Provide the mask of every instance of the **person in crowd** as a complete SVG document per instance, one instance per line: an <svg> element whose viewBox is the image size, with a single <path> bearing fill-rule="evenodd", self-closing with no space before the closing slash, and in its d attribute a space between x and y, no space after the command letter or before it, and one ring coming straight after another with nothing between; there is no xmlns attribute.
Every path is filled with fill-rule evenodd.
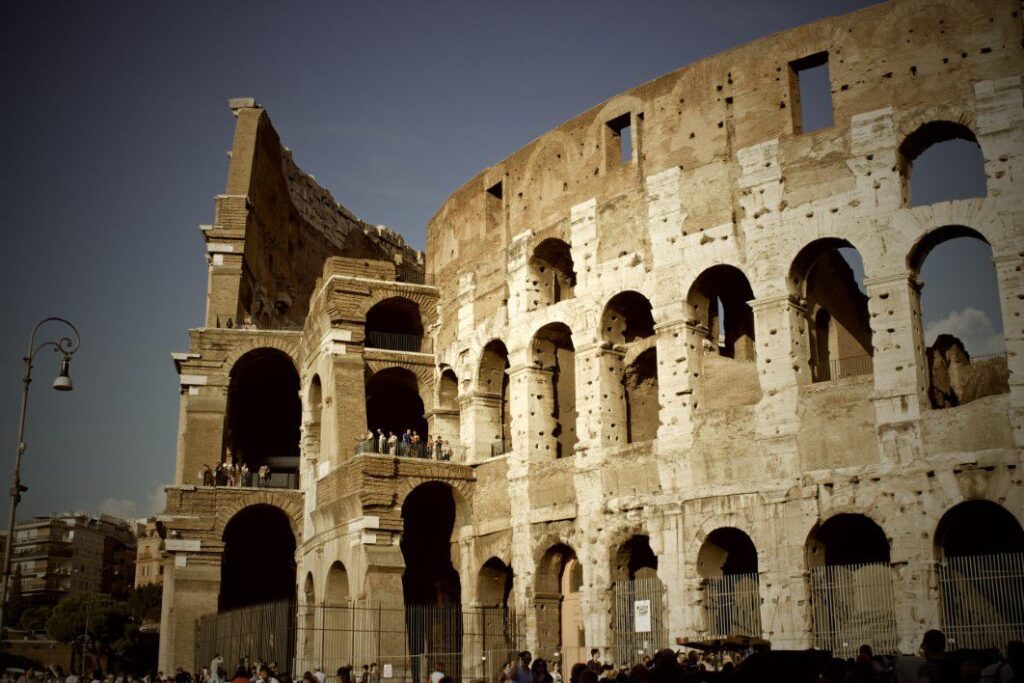
<svg viewBox="0 0 1024 683"><path fill-rule="evenodd" d="M1017 680L1024 680L1024 642L1014 640L1007 643L1006 657L982 669L980 673L980 682L985 683L1007 683Z"/></svg>
<svg viewBox="0 0 1024 683"><path fill-rule="evenodd" d="M259 669L258 676L258 683L280 683L280 681L271 675L271 670L266 666L264 666Z"/></svg>
<svg viewBox="0 0 1024 683"><path fill-rule="evenodd" d="M411 432L410 437L410 448L414 456L422 458L425 455L423 451L418 432Z"/></svg>
<svg viewBox="0 0 1024 683"><path fill-rule="evenodd" d="M369 683L369 666L365 664L362 667L362 672L360 676L359 683Z"/></svg>
<svg viewBox="0 0 1024 683"><path fill-rule="evenodd" d="M512 676L513 683L534 683L533 674L530 666L532 659L532 654L528 651L524 650L519 653L519 662L517 667Z"/></svg>
<svg viewBox="0 0 1024 683"><path fill-rule="evenodd" d="M575 663L570 670L570 679L569 683L580 683L580 677L583 671L587 671L588 669L587 664L580 662Z"/></svg>
<svg viewBox="0 0 1024 683"><path fill-rule="evenodd" d="M302 683L317 683L317 682L312 672L306 670L302 677Z"/></svg>
<svg viewBox="0 0 1024 683"><path fill-rule="evenodd" d="M412 441L411 436L411 429L406 429L401 435L399 447L400 449L398 453L401 456L409 456L410 446Z"/></svg>
<svg viewBox="0 0 1024 683"><path fill-rule="evenodd" d="M647 662L651 659L645 656L644 659L647 660L642 663L637 664L633 666L628 675L628 679L629 683L648 683L648 671Z"/></svg>
<svg viewBox="0 0 1024 683"><path fill-rule="evenodd" d="M541 658L536 658L531 665L531 672L533 676L534 683L553 683L553 678L548 671L546 661Z"/></svg>
<svg viewBox="0 0 1024 683"><path fill-rule="evenodd" d="M243 463L240 468L241 478L241 486L248 488L252 486L252 474L248 467L247 463Z"/></svg>
<svg viewBox="0 0 1024 683"><path fill-rule="evenodd" d="M610 664L606 663L601 665L601 673L598 679L603 682L606 681L612 681L615 679L616 675L615 667Z"/></svg>
<svg viewBox="0 0 1024 683"><path fill-rule="evenodd" d="M600 677L601 671L600 651L597 647L590 650L590 658L586 663L587 668L589 669Z"/></svg>
<svg viewBox="0 0 1024 683"><path fill-rule="evenodd" d="M429 683L439 683L445 676L443 663L437 662L429 676ZM407 437L408 431L403 435L403 439ZM409 442L405 442L407 446Z"/></svg>
<svg viewBox="0 0 1024 683"><path fill-rule="evenodd" d="M381 428L378 428L377 433L377 452L383 454L387 454L387 437Z"/></svg>
<svg viewBox="0 0 1024 683"><path fill-rule="evenodd" d="M432 445L433 459L440 461L442 458L442 452L443 442L441 437L438 435Z"/></svg>
<svg viewBox="0 0 1024 683"><path fill-rule="evenodd" d="M216 653L211 661L209 669L210 671L210 679L211 683L222 683L223 679L221 677L220 673L223 667L224 659L219 653Z"/></svg>
<svg viewBox="0 0 1024 683"><path fill-rule="evenodd" d="M232 678L230 683L248 683L250 679L249 672L245 667L243 661L240 661Z"/></svg>
<svg viewBox="0 0 1024 683"><path fill-rule="evenodd" d="M549 672L551 676L553 683L564 683L560 671L560 663L556 661L553 664Z"/></svg>
<svg viewBox="0 0 1024 683"><path fill-rule="evenodd" d="M510 683L512 674L513 662L507 661L503 663L501 671L498 676L498 680L497 683Z"/></svg>
<svg viewBox="0 0 1024 683"><path fill-rule="evenodd" d="M591 669L585 666L583 670L580 673L579 683L599 683L598 674Z"/></svg>
<svg viewBox="0 0 1024 683"><path fill-rule="evenodd" d="M452 454L452 448L450 442L447 440L442 440L442 461L450 461Z"/></svg>
<svg viewBox="0 0 1024 683"><path fill-rule="evenodd" d="M371 662L369 669L368 678L368 683L379 683L380 678L378 668L377 662Z"/></svg>
<svg viewBox="0 0 1024 683"><path fill-rule="evenodd" d="M931 629L925 633L920 647L921 653L925 660L918 670L917 675L917 683L953 683L958 681L959 676L955 662L945 656L946 638L942 631L935 629Z"/></svg>
<svg viewBox="0 0 1024 683"><path fill-rule="evenodd" d="M389 433L387 441L387 453L391 455L395 455L399 452L397 450L398 442L398 438L393 431Z"/></svg>
<svg viewBox="0 0 1024 683"><path fill-rule="evenodd" d="M261 465L258 470L258 483L259 487L263 488L267 488L269 486L270 474L270 469L268 465Z"/></svg>
<svg viewBox="0 0 1024 683"><path fill-rule="evenodd" d="M325 683L326 679L326 675L321 666L316 666L314 669L313 674L316 680L316 683Z"/></svg>

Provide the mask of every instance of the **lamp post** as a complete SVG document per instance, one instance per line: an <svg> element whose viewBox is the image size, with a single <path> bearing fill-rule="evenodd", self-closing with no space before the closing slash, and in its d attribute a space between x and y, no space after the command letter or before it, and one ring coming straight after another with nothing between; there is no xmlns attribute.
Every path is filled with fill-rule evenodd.
<svg viewBox="0 0 1024 683"><path fill-rule="evenodd" d="M71 357L80 347L80 335L73 324L63 318L49 317L36 324L30 336L27 355L23 358L25 370L20 411L18 439L14 475L10 493L11 501L7 537L3 555L2 578L0 578L0 644L3 637L11 571L11 559L14 540L16 508L21 498L21 494L28 490L20 481L20 467L22 456L27 448L25 441L25 427L27 406L33 359L38 352L49 347L62 354L61 369L52 386L57 391L70 391L73 387L69 372ZM65 324L74 336L64 336L57 340L46 341L36 346L35 337L39 328L50 321Z"/></svg>

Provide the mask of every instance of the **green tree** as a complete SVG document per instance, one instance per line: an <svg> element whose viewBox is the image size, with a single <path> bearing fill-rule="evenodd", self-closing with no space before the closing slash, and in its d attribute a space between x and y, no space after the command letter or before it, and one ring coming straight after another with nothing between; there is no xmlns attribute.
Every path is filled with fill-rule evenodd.
<svg viewBox="0 0 1024 683"><path fill-rule="evenodd" d="M45 630L46 623L52 613L52 608L48 606L42 606L27 609L22 612L19 624L20 628L24 630L35 631Z"/></svg>
<svg viewBox="0 0 1024 683"><path fill-rule="evenodd" d="M22 571L21 564L17 564L15 567L9 590L5 619L7 624L18 624L22 613L27 607L23 594L22 587Z"/></svg>
<svg viewBox="0 0 1024 683"><path fill-rule="evenodd" d="M140 622L159 622L161 617L162 595L162 585L151 584L135 588L127 597L128 607L134 619Z"/></svg>
<svg viewBox="0 0 1024 683"><path fill-rule="evenodd" d="M127 604L104 594L83 593L67 596L54 607L51 615L46 623L46 629L51 638L63 643L81 642L84 635L85 645L90 651L98 654L117 655L128 649L132 633L130 620L131 614Z"/></svg>

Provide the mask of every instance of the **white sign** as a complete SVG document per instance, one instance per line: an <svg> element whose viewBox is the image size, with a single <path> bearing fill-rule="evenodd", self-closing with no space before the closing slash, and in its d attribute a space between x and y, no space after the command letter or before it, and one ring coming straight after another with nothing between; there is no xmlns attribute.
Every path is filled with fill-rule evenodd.
<svg viewBox="0 0 1024 683"><path fill-rule="evenodd" d="M634 620L635 626L634 631L637 633L651 633L651 602L648 598L647 600L638 600L634 601Z"/></svg>
<svg viewBox="0 0 1024 683"><path fill-rule="evenodd" d="M382 678L389 679L393 678L393 665L388 663L384 663L382 670Z"/></svg>

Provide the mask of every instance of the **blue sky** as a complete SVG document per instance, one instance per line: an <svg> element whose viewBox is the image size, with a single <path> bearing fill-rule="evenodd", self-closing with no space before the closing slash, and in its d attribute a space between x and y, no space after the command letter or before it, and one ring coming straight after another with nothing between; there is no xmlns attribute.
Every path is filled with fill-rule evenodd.
<svg viewBox="0 0 1024 683"><path fill-rule="evenodd" d="M159 487L173 478L178 408L177 380L168 353L187 349L186 330L202 322L206 279L203 245L197 226L213 219L213 196L224 188L233 123L224 101L231 96L252 96L265 106L299 164L355 213L370 222L390 225L422 248L425 224L447 195L473 175L546 131L614 94L703 57L776 31L871 4L852 0L785 0L769 2L729 0L713 3L534 0L422 2L383 0L376 2L20 2L6 7L0 26L0 131L3 153L0 219L6 238L0 275L8 300L0 347L0 449L0 477L6 482L13 463L22 356L31 325L46 315L63 315L78 323L85 340L72 368L77 390L67 395L47 390L59 360L47 352L37 361L23 477L29 487L18 517L74 508L145 515L159 505ZM925 312L931 321L970 309L973 298L960 305Z"/></svg>

